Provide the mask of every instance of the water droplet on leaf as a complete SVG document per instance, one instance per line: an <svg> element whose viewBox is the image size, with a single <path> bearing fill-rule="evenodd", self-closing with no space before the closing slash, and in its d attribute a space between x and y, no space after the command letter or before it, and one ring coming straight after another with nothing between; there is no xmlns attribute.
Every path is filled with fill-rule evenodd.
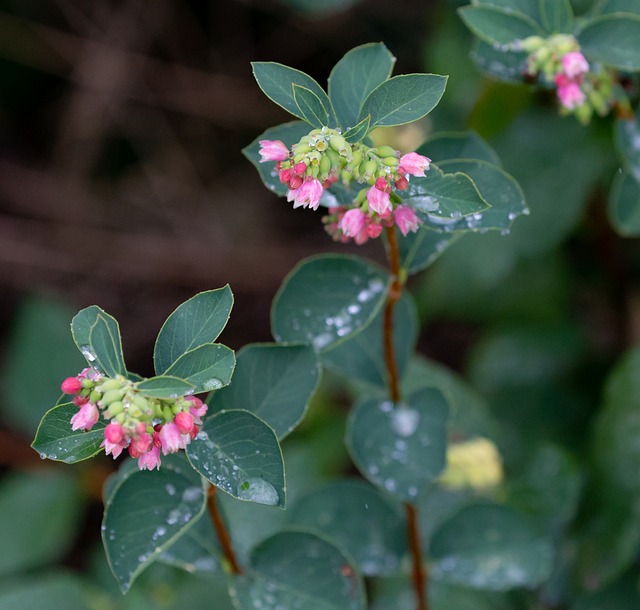
<svg viewBox="0 0 640 610"><path fill-rule="evenodd" d="M267 505L277 505L279 501L279 496L277 491L270 483L259 477L255 477L244 480L238 484L237 495L239 499Z"/></svg>

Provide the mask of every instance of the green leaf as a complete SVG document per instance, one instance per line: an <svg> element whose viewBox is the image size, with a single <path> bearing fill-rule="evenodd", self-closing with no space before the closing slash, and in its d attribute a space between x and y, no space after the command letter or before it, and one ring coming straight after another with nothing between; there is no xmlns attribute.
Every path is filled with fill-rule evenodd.
<svg viewBox="0 0 640 610"><path fill-rule="evenodd" d="M328 80L329 96L336 113L339 125L344 129L353 128L358 121L364 101L373 90L390 77L396 60L383 43L370 43L356 47L345 54L333 68ZM351 141L360 141L360 137Z"/></svg>
<svg viewBox="0 0 640 610"><path fill-rule="evenodd" d="M93 607L96 600L96 592L81 578L71 573L57 571L44 575L40 574L36 576L22 577L3 584L0 590L0 609L5 610L26 610L46 608L48 610L86 610Z"/></svg>
<svg viewBox="0 0 640 610"><path fill-rule="evenodd" d="M624 237L635 237L640 236L640 184L630 175L626 173L622 173L615 176L608 199L608 206L607 208L609 220L617 232Z"/></svg>
<svg viewBox="0 0 640 610"><path fill-rule="evenodd" d="M148 397L159 398L175 398L194 393L196 389L195 385L183 379L167 375L162 375L146 379L136 384L136 389Z"/></svg>
<svg viewBox="0 0 640 610"><path fill-rule="evenodd" d="M438 529L431 540L430 555L433 562L431 572L433 578L474 588L500 591L523 586L533 587L544 581L550 575L553 559L553 548L551 542L538 534L523 515L508 507L490 504L477 504L464 507Z"/></svg>
<svg viewBox="0 0 640 610"><path fill-rule="evenodd" d="M31 296L24 299L19 305L12 320L12 331L6 341L2 371L0 414L4 424L16 432L21 431L26 437L31 436L48 408L56 403L60 395L60 384L64 379L81 371L87 365L76 347L69 332L69 322L74 312L64 303L53 298L41 296ZM37 383L33 383L34 371L37 371Z"/></svg>
<svg viewBox="0 0 640 610"><path fill-rule="evenodd" d="M640 15L640 0L601 0L594 11L599 14L624 13L631 13Z"/></svg>
<svg viewBox="0 0 640 610"><path fill-rule="evenodd" d="M73 319L71 325L74 341L87 361L89 365L98 369L110 377L118 375L126 375L126 369L123 358L119 327L117 321L111 316L95 305L81 310Z"/></svg>
<svg viewBox="0 0 640 610"><path fill-rule="evenodd" d="M461 159L441 162L439 166L444 172L460 172L469 177L473 182L482 197L491 207L486 210L461 220L450 226L448 230L484 230L497 229L504 230L508 229L517 217L529 213L522 190L514 178L502 169L485 161L472 159Z"/></svg>
<svg viewBox="0 0 640 610"><path fill-rule="evenodd" d="M598 61L621 70L634 71L640 70L640 15L625 14L612 14L599 17L587 22L578 35L578 40L585 55L590 61Z"/></svg>
<svg viewBox="0 0 640 610"><path fill-rule="evenodd" d="M193 467L216 486L237 499L269 505L285 506L285 490L284 467L281 450L275 433L266 423L248 411L239 410L221 411L221 412L206 418L199 435L187 446L187 455Z"/></svg>
<svg viewBox="0 0 640 610"><path fill-rule="evenodd" d="M233 295L228 285L219 289L200 293L180 305L167 319L158 334L154 348L154 363L156 374L162 374L181 356L188 351L205 344L214 342L227 324L233 303Z"/></svg>
<svg viewBox="0 0 640 610"><path fill-rule="evenodd" d="M572 34L574 25L574 15L570 0L539 0L541 22L544 28L549 34L564 33Z"/></svg>
<svg viewBox="0 0 640 610"><path fill-rule="evenodd" d="M318 128L328 125L329 121L329 116L327 110L323 105L317 95L307 88L294 84L293 91L294 100L304 120L313 127Z"/></svg>
<svg viewBox="0 0 640 610"><path fill-rule="evenodd" d="M490 44L504 46L509 46L532 35L545 35L538 24L530 17L525 14L492 5L481 5L479 6L467 6L458 9L458 13L467 27L477 36Z"/></svg>
<svg viewBox="0 0 640 610"><path fill-rule="evenodd" d="M338 255L322 255L303 260L288 274L276 295L272 304L271 319L272 331L276 341L300 342L311 343L317 351L321 351L344 340L362 330L370 323L386 298L386 289L389 279L385 271L357 257Z"/></svg>
<svg viewBox="0 0 640 610"><path fill-rule="evenodd" d="M303 120L307 120L297 105L294 94L294 85L308 89L318 98L329 118L329 127L336 127L335 116L328 96L319 84L312 78L303 72L275 62L252 62L253 74L260 88L270 99L293 115Z"/></svg>
<svg viewBox="0 0 640 610"><path fill-rule="evenodd" d="M513 11L523 14L535 21L540 21L539 0L472 0L471 4L478 5L488 5L500 8L506 12Z"/></svg>
<svg viewBox="0 0 640 610"><path fill-rule="evenodd" d="M442 231L449 230L454 226L459 227L466 226L466 220L461 223L457 221L465 217L480 213L485 213L489 208L488 202L484 200L478 189L470 177L462 173L445 173L435 166L432 166L425 177L411 177L408 189L402 192L404 202L414 207L416 211L427 227Z"/></svg>
<svg viewBox="0 0 640 610"><path fill-rule="evenodd" d="M192 526L204 511L206 504L205 483L186 463L183 467L167 460L158 471L134 471L121 480L106 503L102 528L102 538L109 564L122 592L126 593L136 577Z"/></svg>
<svg viewBox="0 0 640 610"><path fill-rule="evenodd" d="M176 377L184 380L195 387L194 393L207 392L221 388L229 384L235 367L235 356L233 350L221 344L208 343L200 346L183 354L167 369L166 375Z"/></svg>
<svg viewBox="0 0 640 610"><path fill-rule="evenodd" d="M296 503L291 514L291 523L317 532L347 551L363 574L367 576L372 576L391 573L398 570L406 550L405 524L400 507L365 482L357 480L341 480L322 486L307 494Z"/></svg>
<svg viewBox="0 0 640 610"><path fill-rule="evenodd" d="M370 114L371 118L371 128L381 126L393 126L405 124L418 120L433 110L443 95L448 77L431 74L408 74L394 77L377 86L365 99L358 117L358 122Z"/></svg>
<svg viewBox="0 0 640 610"><path fill-rule="evenodd" d="M352 569L351 561L343 552L327 541L311 533L302 531L282 531L262 542L254 549L251 559L251 572L246 576L236 577L232 583L231 593L241 610L253 610L257 607L268 608L295 608L299 610L365 610L365 594L361 577Z"/></svg>
<svg viewBox="0 0 640 610"><path fill-rule="evenodd" d="M233 382L229 387L212 394L208 402L211 409L215 412L232 409L244 409L255 414L272 427L281 440L294 429L302 419L319 382L320 376L320 368L315 351L308 345L255 344L246 346L238 354L238 359Z"/></svg>
<svg viewBox="0 0 640 610"><path fill-rule="evenodd" d="M371 118L369 114L364 118L358 124L351 128L346 131L343 136L347 142L352 143L358 142L364 139L370 129Z"/></svg>
<svg viewBox="0 0 640 610"><path fill-rule="evenodd" d="M527 66L527 54L523 52L517 52L512 50L506 51L501 50L482 40L476 40L473 45L471 50L470 57L487 76L506 82L520 84L525 82L525 77Z"/></svg>
<svg viewBox="0 0 640 610"><path fill-rule="evenodd" d="M420 154L429 157L433 162L439 164L444 161L455 159L473 159L482 160L500 167L500 161L497 154L490 145L486 142L474 131L466 132L440 132L432 135L415 151Z"/></svg>
<svg viewBox="0 0 640 610"><path fill-rule="evenodd" d="M106 420L100 419L88 432L83 430L72 431L70 420L79 411L77 406L70 402L62 404L51 409L45 414L38 428L33 442L31 446L44 458L67 463L75 463L92 457L102 451L100 446L104 438L103 430L106 426Z"/></svg>
<svg viewBox="0 0 640 610"><path fill-rule="evenodd" d="M445 234L422 227L415 233L410 233L404 238L399 241L399 246L402 268L407 269L410 274L416 273L427 268L441 256L449 246L453 245L464 234L460 232Z"/></svg>
<svg viewBox="0 0 640 610"><path fill-rule="evenodd" d="M617 120L615 124L614 135L616 150L624 168L637 182L640 182L640 122L637 115L633 120Z"/></svg>
<svg viewBox="0 0 640 610"><path fill-rule="evenodd" d="M242 150L245 157L256 167L263 182L266 187L277 195L282 196L286 195L288 190L288 186L280 182L278 175L274 168L276 162L260 162L261 157L259 153L260 147L259 142L263 140L281 140L290 150L293 144L298 143L301 138L309 133L309 125L303 121L295 121L283 124L268 129Z"/></svg>
<svg viewBox="0 0 640 610"><path fill-rule="evenodd" d="M45 565L63 557L69 550L77 533L77 525L82 519L84 504L75 480L69 473L50 470L34 473L26 471L5 475L0 484L0 538L2 542L2 552L0 556L0 575L5 575Z"/></svg>
<svg viewBox="0 0 640 610"><path fill-rule="evenodd" d="M447 401L442 393L434 389L426 389L411 395L406 402L395 407L390 401L374 399L365 400L356 405L349 418L346 435L346 443L352 459L362 474L375 485L406 502L415 502L419 492L441 473L446 463L446 422L449 412Z"/></svg>
<svg viewBox="0 0 640 610"><path fill-rule="evenodd" d="M383 345L383 311L379 311L373 321L360 333L322 353L323 363L350 381L357 380L384 388L388 384ZM406 291L397 304L394 316L393 334L397 366L401 376L414 352L418 331L418 323L415 303Z"/></svg>

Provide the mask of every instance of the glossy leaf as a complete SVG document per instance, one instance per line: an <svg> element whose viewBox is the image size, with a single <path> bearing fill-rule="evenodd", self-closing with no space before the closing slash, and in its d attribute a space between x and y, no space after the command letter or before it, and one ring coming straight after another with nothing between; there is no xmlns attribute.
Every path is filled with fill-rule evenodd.
<svg viewBox="0 0 640 610"><path fill-rule="evenodd" d="M640 182L640 123L637 116L633 119L629 120L617 120L615 126L614 133L616 148L624 169L638 182Z"/></svg>
<svg viewBox="0 0 640 610"><path fill-rule="evenodd" d="M503 81L513 83L524 83L527 65L527 54L523 52L516 52L512 50L504 51L482 40L478 40L473 43L470 57L484 73L493 78Z"/></svg>
<svg viewBox="0 0 640 610"><path fill-rule="evenodd" d="M91 586L75 574L59 571L43 575L32 576L15 579L0 586L0 609L5 610L26 610L46 608L48 610L88 610L95 603L96 593Z"/></svg>
<svg viewBox="0 0 640 610"><path fill-rule="evenodd" d="M551 571L553 559L553 547L550 541L539 535L523 515L508 507L490 504L477 504L464 507L438 529L431 540L430 555L432 562L431 573L433 578L474 588L500 591L518 587L538 585L548 577Z"/></svg>
<svg viewBox="0 0 640 610"><path fill-rule="evenodd" d="M344 340L362 330L369 324L385 300L388 277L384 271L360 258L341 255L321 255L304 260L295 267L284 280L272 304L271 319L272 331L276 341L300 342L311 343L317 351L321 351Z"/></svg>
<svg viewBox="0 0 640 610"><path fill-rule="evenodd" d="M188 394L194 393L197 390L195 385L183 379L167 375L163 375L155 377L149 378L137 383L136 386L137 390L147 396L157 398L176 398Z"/></svg>
<svg viewBox="0 0 640 610"><path fill-rule="evenodd" d="M478 5L491 5L500 8L506 12L513 11L527 16L534 21L540 21L540 0L472 0L471 4Z"/></svg>
<svg viewBox="0 0 640 610"><path fill-rule="evenodd" d="M564 33L573 34L574 18L573 11L570 0L539 0L539 9L541 22L544 28L549 34Z"/></svg>
<svg viewBox="0 0 640 610"><path fill-rule="evenodd" d="M318 488L302 497L295 505L290 518L292 523L303 528L318 532L348 552L364 575L371 576L392 573L398 569L406 550L405 524L400 506L393 504L379 492L365 482L357 480L344 480L334 482Z"/></svg>
<svg viewBox="0 0 640 610"><path fill-rule="evenodd" d="M441 473L445 465L446 439L446 422L449 412L448 402L442 393L434 389L425 389L408 397L405 404L395 407L390 401L374 399L364 400L357 405L352 412L347 425L346 443L353 460L361 473L375 485L404 501L415 502L419 492Z"/></svg>
<svg viewBox="0 0 640 610"><path fill-rule="evenodd" d="M111 316L95 305L82 310L73 318L71 326L74 341L89 364L103 372L110 377L118 375L126 375L126 370L122 353L122 347L118 322Z"/></svg>
<svg viewBox="0 0 640 610"><path fill-rule="evenodd" d="M487 143L474 131L465 132L442 132L434 134L419 147L416 152L429 158L438 165L442 162L454 159L479 159L500 167L500 161L498 156L491 146Z"/></svg>
<svg viewBox="0 0 640 610"><path fill-rule="evenodd" d="M200 346L183 354L167 369L166 375L181 378L195 387L194 393L207 392L221 388L229 384L235 365L235 356L233 351L225 345L209 343Z"/></svg>
<svg viewBox="0 0 640 610"><path fill-rule="evenodd" d="M233 303L233 296L228 285L219 289L200 293L183 303L168 317L158 334L154 348L154 363L156 374L161 375L183 354L205 344L214 342L227 324Z"/></svg>
<svg viewBox="0 0 640 610"><path fill-rule="evenodd" d="M601 16L587 22L578 35L578 40L586 57L591 61L596 60L622 70L635 71L640 70L640 15L609 14Z"/></svg>
<svg viewBox="0 0 640 610"><path fill-rule="evenodd" d="M352 143L358 142L364 139L370 129L371 117L368 115L353 127L344 132L343 136L347 142Z"/></svg>
<svg viewBox="0 0 640 610"><path fill-rule="evenodd" d="M489 207L489 202L485 201L470 177L461 173L445 173L435 166L431 166L425 177L414 177L410 180L408 189L402 192L403 201L414 207L426 226L439 230L447 230L454 225L459 226L458 220L463 217L486 212Z"/></svg>
<svg viewBox="0 0 640 610"><path fill-rule="evenodd" d="M415 233L411 233L401 240L399 244L402 268L407 269L409 273L413 274L425 269L438 259L446 250L450 246L454 244L463 234L460 232L445 234L426 228L421 228Z"/></svg>
<svg viewBox="0 0 640 610"><path fill-rule="evenodd" d="M44 416L37 430L32 446L44 458L67 463L75 463L92 457L102 451L100 446L105 437L103 431L107 422L102 418L88 431L80 430L72 431L70 420L78 411L78 407L69 402L57 406L49 410Z"/></svg>
<svg viewBox="0 0 640 610"><path fill-rule="evenodd" d="M261 157L259 153L261 140L280 140L290 149L293 145L298 143L301 138L309 133L309 125L303 121L294 121L269 128L246 147L242 151L246 158L256 167L263 182L266 187L277 195L282 196L286 195L288 190L288 186L281 183L277 174L274 168L276 162L260 162Z"/></svg>
<svg viewBox="0 0 640 610"><path fill-rule="evenodd" d="M387 374L384 360L383 337L383 311L380 311L369 325L361 332L323 353L323 363L348 380L357 380L381 387L387 387ZM396 306L394 317L394 327L393 332L396 360L400 375L402 375L414 351L418 332L418 322L415 304L410 296L405 291Z"/></svg>
<svg viewBox="0 0 640 610"><path fill-rule="evenodd" d="M318 96L309 89L293 83L293 92L294 100L304 120L315 128L321 128L329 124L329 115L327 110Z"/></svg>
<svg viewBox="0 0 640 610"><path fill-rule="evenodd" d="M451 230L469 230L508 229L517 217L529 213L521 188L513 177L500 168L485 161L472 159L468 160L460 159L441 162L439 166L444 172L462 172L471 179L482 197L491 207L486 210L463 219L448 227Z"/></svg>
<svg viewBox="0 0 640 610"><path fill-rule="evenodd" d="M354 570L348 557L332 544L312 533L301 531L283 531L265 540L254 549L251 558L251 572L246 576L236 577L232 584L232 595L242 610L253 610L257 607L273 609L280 607L301 610L365 610L365 595L362 580Z"/></svg>
<svg viewBox="0 0 640 610"><path fill-rule="evenodd" d="M600 14L623 13L631 13L640 15L640 0L600 0L595 9L596 12Z"/></svg>
<svg viewBox="0 0 640 610"><path fill-rule="evenodd" d="M466 26L477 36L490 44L509 46L530 36L543 34L538 24L530 17L522 13L492 5L481 5L477 6L468 6L460 8L458 12Z"/></svg>
<svg viewBox="0 0 640 610"><path fill-rule="evenodd" d="M266 423L248 411L238 410L231 410L220 412L206 418L199 434L187 447L187 455L193 467L217 487L237 499L285 508L285 491L284 468L281 450L275 433Z"/></svg>
<svg viewBox="0 0 640 610"><path fill-rule="evenodd" d="M625 237L635 237L640 236L640 184L630 175L626 173L616 175L614 179L608 199L608 216L611 223L619 234Z"/></svg>
<svg viewBox="0 0 640 610"><path fill-rule="evenodd" d="M418 120L433 110L442 97L446 85L447 77L433 74L408 74L394 77L377 86L365 99L358 117L358 122L367 116L371 116L371 127L401 125Z"/></svg>
<svg viewBox="0 0 640 610"><path fill-rule="evenodd" d="M102 529L103 542L110 566L123 594L127 591L136 577L192 526L204 511L206 504L206 494L202 479L186 464L181 467L167 460L158 471L134 471L120 481L106 503Z"/></svg>
<svg viewBox="0 0 640 610"><path fill-rule="evenodd" d="M303 72L275 62L252 62L253 74L260 88L270 99L293 115L306 121L306 118L297 105L294 94L294 85L306 88L316 96L330 118L328 127L335 127L335 119L329 98L320 85L312 78Z"/></svg>
<svg viewBox="0 0 640 610"><path fill-rule="evenodd" d="M0 538L2 542L2 552L0 556L0 575L4 576L14 573L43 566L63 557L69 550L77 530L77 525L82 519L84 504L81 493L73 476L67 472L49 470L40 472L27 472L7 474L0 483L0 510L3 518L0 522Z"/></svg>
<svg viewBox="0 0 640 610"><path fill-rule="evenodd" d="M370 43L356 47L345 54L333 68L328 80L329 95L340 126L344 129L352 128L356 125L364 101L372 90L390 77L396 60L383 43Z"/></svg>
<svg viewBox="0 0 640 610"><path fill-rule="evenodd" d="M317 387L320 376L320 368L315 351L307 345L254 344L244 347L238 354L238 359L233 382L229 387L213 393L208 401L210 408L215 411L234 409L244 409L255 414L272 427L276 434L281 439L291 432L302 419L309 403Z"/></svg>

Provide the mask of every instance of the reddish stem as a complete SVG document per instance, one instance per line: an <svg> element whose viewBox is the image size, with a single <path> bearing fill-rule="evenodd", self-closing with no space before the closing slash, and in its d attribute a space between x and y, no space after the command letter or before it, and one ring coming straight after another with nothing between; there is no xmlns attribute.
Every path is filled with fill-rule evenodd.
<svg viewBox="0 0 640 610"><path fill-rule="evenodd" d="M383 337L384 353L390 399L397 404L401 399L399 376L393 340L393 318L395 306L402 294L403 284L397 236L394 227L387 227L386 232L388 247L388 255L392 277L392 282L388 292L384 311L383 330ZM428 576L424 566L420 536L417 507L409 503L405 503L405 508L407 519L407 534L412 560L412 580L416 598L417 610L429 610L427 593L428 583Z"/></svg>
<svg viewBox="0 0 640 610"><path fill-rule="evenodd" d="M209 488L208 495L208 508L211 519L217 534L221 549L230 569L232 574L239 575L244 572L237 561L232 545L231 538L218 507L216 496L217 488L213 485Z"/></svg>

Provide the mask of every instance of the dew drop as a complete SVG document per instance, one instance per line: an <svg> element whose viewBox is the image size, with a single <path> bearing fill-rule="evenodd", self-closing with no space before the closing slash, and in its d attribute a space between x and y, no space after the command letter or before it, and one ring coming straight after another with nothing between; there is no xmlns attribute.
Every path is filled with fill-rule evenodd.
<svg viewBox="0 0 640 610"><path fill-rule="evenodd" d="M202 383L202 386L205 391L209 391L221 388L223 384L221 380L217 378L211 378Z"/></svg>
<svg viewBox="0 0 640 610"><path fill-rule="evenodd" d="M259 477L255 477L244 480L238 484L237 495L239 499L267 505L277 505L279 500L279 496L277 491L270 483Z"/></svg>
<svg viewBox="0 0 640 610"><path fill-rule="evenodd" d="M403 437L409 437L414 434L418 426L420 419L420 414L417 410L407 407L399 407L392 413L391 420L391 426L395 433Z"/></svg>
<svg viewBox="0 0 640 610"><path fill-rule="evenodd" d="M80 350L83 355L88 361L92 362L96 360L96 355L92 348L88 345L81 345Z"/></svg>

